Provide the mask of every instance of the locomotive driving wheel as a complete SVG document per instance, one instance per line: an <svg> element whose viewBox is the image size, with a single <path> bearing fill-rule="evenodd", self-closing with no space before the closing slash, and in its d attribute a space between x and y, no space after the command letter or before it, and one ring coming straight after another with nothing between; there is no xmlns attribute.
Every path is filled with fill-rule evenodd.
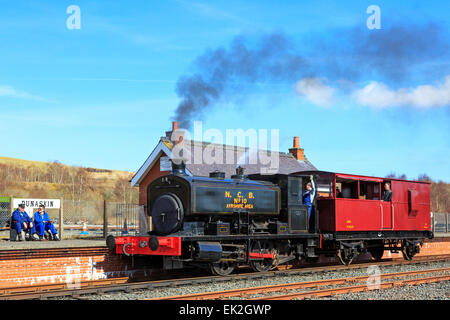
<svg viewBox="0 0 450 320"><path fill-rule="evenodd" d="M236 266L236 262L220 261L215 263L210 263L210 267L211 271L214 275L222 276L225 276L231 274L234 270Z"/></svg>
<svg viewBox="0 0 450 320"><path fill-rule="evenodd" d="M268 271L272 268L274 261L273 259L267 258L263 258L265 259L258 260L254 260L250 261L250 265L253 270L259 272L263 272ZM257 240L253 242L251 252L264 254L267 253L273 253L273 245L270 241L264 240L258 241L260 240Z"/></svg>

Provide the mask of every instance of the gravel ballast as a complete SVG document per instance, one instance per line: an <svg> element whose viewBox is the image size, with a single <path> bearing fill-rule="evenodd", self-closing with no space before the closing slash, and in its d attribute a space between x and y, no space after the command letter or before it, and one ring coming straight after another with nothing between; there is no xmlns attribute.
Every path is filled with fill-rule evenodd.
<svg viewBox="0 0 450 320"><path fill-rule="evenodd" d="M368 268L362 268L360 269L352 269L302 274L298 275L279 276L262 279L238 280L233 280L224 282L187 285L176 287L159 288L155 289L137 290L130 293L118 292L110 293L102 295L89 295L83 296L84 299L95 300L135 300L153 298L162 298L172 296L217 291L230 290L238 288L254 287L278 284L310 281L361 276L368 276ZM390 289L340 295L331 297L319 298L324 299L346 300L363 299L409 299L449 299L450 280L439 283L400 287L395 287ZM381 274L419 270L432 269L450 267L450 261L443 262L433 262L393 266L385 266L379 267ZM57 299L72 299L67 297ZM425 277L428 275L421 275Z"/></svg>
<svg viewBox="0 0 450 320"><path fill-rule="evenodd" d="M338 295L331 297L324 297L324 299L333 300L450 300L450 281L434 283L395 287L383 290L370 291Z"/></svg>

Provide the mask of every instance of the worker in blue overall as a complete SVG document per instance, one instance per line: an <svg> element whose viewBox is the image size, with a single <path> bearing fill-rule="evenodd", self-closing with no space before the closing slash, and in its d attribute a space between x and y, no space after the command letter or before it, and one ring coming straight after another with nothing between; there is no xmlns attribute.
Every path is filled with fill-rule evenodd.
<svg viewBox="0 0 450 320"><path fill-rule="evenodd" d="M53 224L49 218L48 214L45 210L45 206L44 205L40 205L38 210L39 211L34 214L34 220L36 225L36 229L39 234L39 238L40 240L44 240L44 231L50 231L51 235L50 240L60 241L58 240L60 240L58 236L57 232Z"/></svg>
<svg viewBox="0 0 450 320"><path fill-rule="evenodd" d="M25 211L25 204L19 204L17 209L13 212L12 217L12 222L11 227L15 229L17 233L19 241L23 241L22 234L22 229L25 233L26 240L34 240L36 232L35 226L32 221L32 220Z"/></svg>
<svg viewBox="0 0 450 320"><path fill-rule="evenodd" d="M306 190L304 192L302 198L304 206L305 204L308 208L308 222L310 222L312 208L312 204L314 199L315 193L315 185L313 180L313 176L311 174L310 178L310 182L308 182L306 186ZM311 226L308 228L311 229Z"/></svg>

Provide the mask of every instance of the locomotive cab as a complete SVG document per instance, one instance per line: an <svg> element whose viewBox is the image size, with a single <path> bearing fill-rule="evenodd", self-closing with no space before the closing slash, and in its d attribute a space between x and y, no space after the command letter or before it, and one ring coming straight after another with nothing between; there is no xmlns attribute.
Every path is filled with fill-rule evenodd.
<svg viewBox="0 0 450 320"><path fill-rule="evenodd" d="M253 174L249 175L250 179L262 181L267 181L279 186L281 190L281 202L280 219L286 221L288 229L288 233L294 234L299 233L317 233L317 213L316 206L317 190L312 202L311 216L308 219L308 206L303 203L303 195L306 190L306 185L316 179L313 176L300 173L290 174L291 175L281 174L269 175Z"/></svg>

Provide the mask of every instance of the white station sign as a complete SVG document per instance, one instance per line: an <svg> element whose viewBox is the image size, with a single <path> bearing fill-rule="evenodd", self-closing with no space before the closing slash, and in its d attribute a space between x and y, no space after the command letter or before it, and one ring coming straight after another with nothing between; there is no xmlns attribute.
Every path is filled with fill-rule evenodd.
<svg viewBox="0 0 450 320"><path fill-rule="evenodd" d="M44 205L46 209L59 209L61 204L59 199L30 199L18 198L14 198L13 203L13 207L17 209L19 204L24 204L26 209L31 208L31 209L36 208L37 208L41 205Z"/></svg>

